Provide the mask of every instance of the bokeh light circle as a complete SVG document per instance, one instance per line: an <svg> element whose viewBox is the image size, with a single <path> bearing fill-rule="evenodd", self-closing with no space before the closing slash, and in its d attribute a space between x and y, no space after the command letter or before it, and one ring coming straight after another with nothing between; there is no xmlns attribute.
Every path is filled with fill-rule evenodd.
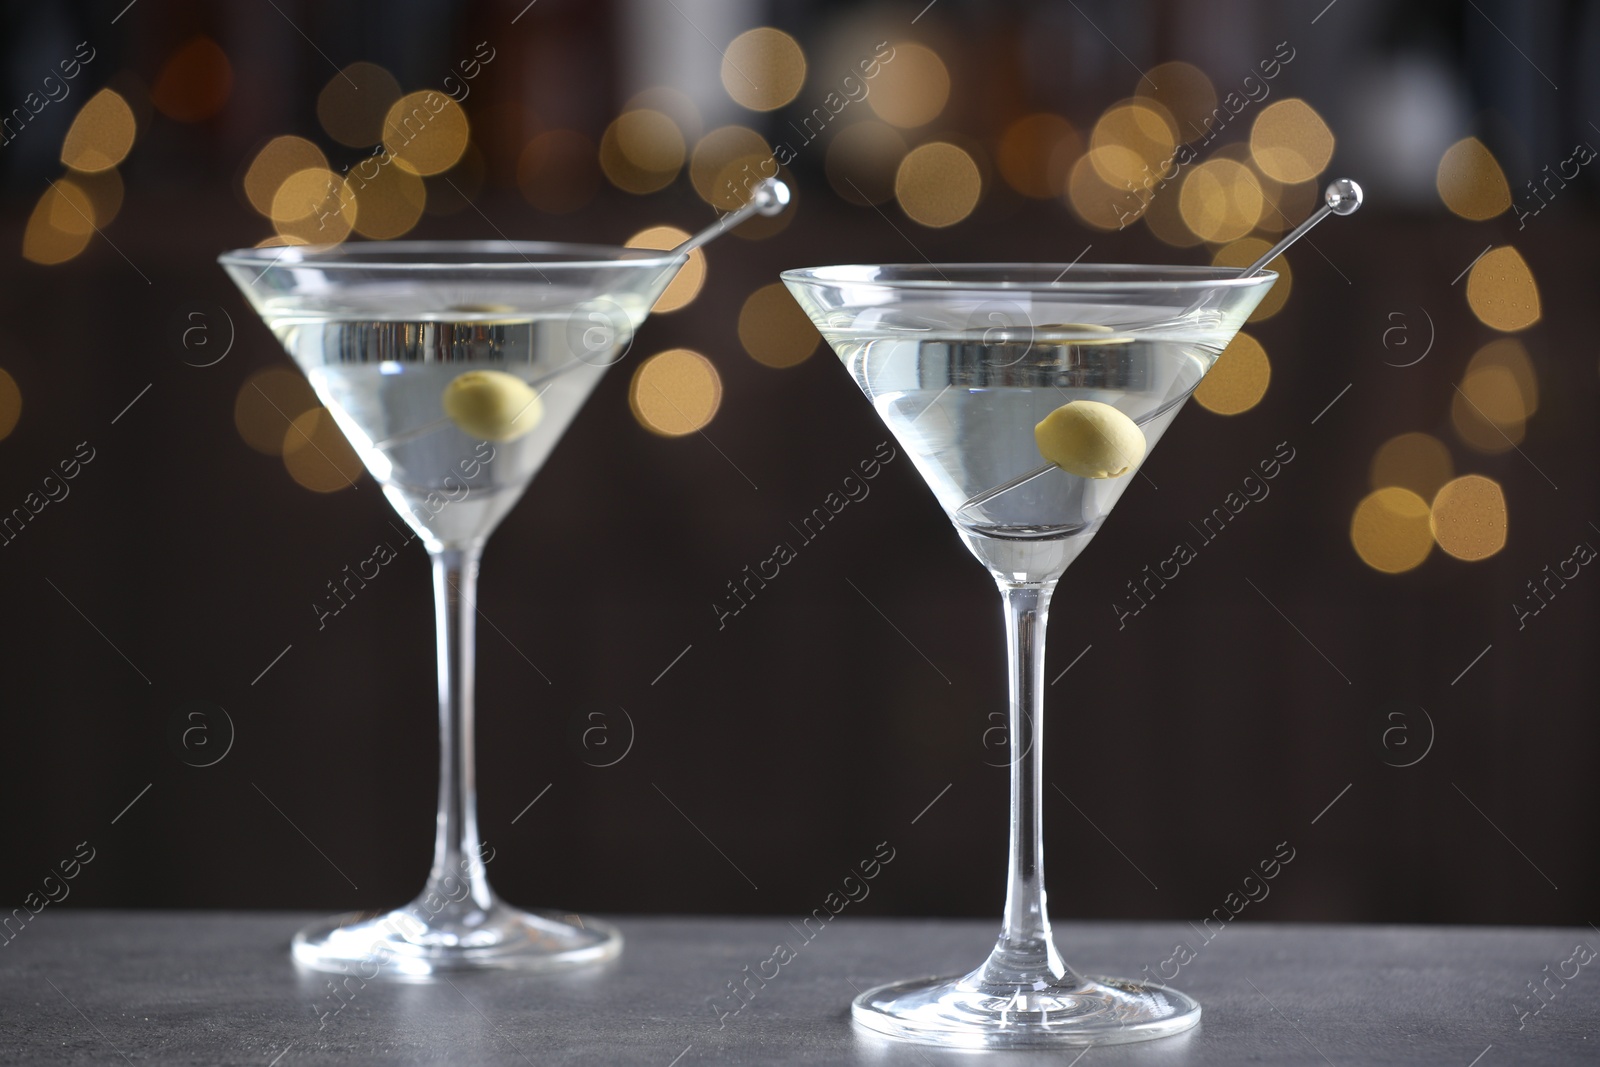
<svg viewBox="0 0 1600 1067"><path fill-rule="evenodd" d="M1396 487L1410 490L1425 500L1431 500L1440 488L1454 476L1454 467L1449 448L1436 437L1421 431L1399 434L1385 442L1375 453L1369 469L1369 483L1373 489Z"/></svg>
<svg viewBox="0 0 1600 1067"><path fill-rule="evenodd" d="M324 168L309 168L290 175L280 186L273 197L270 213L276 232L282 236L296 238L312 244L338 244L349 235L357 219L358 206L354 192L343 178Z"/></svg>
<svg viewBox="0 0 1600 1067"><path fill-rule="evenodd" d="M88 99L77 114L67 132L60 155L60 161L70 169L90 173L102 171L120 164L131 149L136 135L136 125L133 112L126 100L115 90L104 88Z"/></svg>
<svg viewBox="0 0 1600 1067"><path fill-rule="evenodd" d="M1443 551L1459 559L1470 561L1485 559L1499 552L1506 543L1508 524L1506 502L1500 485L1492 479L1480 475L1468 474L1452 480L1442 487L1434 497L1431 513L1432 533Z"/></svg>
<svg viewBox="0 0 1600 1067"><path fill-rule="evenodd" d="M1454 144L1444 152L1437 169L1436 188L1447 209L1460 217L1476 221L1486 220L1497 216L1511 207L1512 199L1508 183L1498 162L1486 146L1475 137L1468 137Z"/></svg>
<svg viewBox="0 0 1600 1067"><path fill-rule="evenodd" d="M383 123L383 143L394 164L419 175L434 175L450 169L463 155L471 133L465 112L453 98L439 91L427 90L404 95L389 108Z"/></svg>
<svg viewBox="0 0 1600 1067"><path fill-rule="evenodd" d="M1430 515L1428 503L1411 490L1392 486L1373 491L1357 505L1350 525L1350 539L1357 554L1369 566L1383 573L1396 574L1407 572L1421 565L1431 552L1434 540L1430 525Z"/></svg>
<svg viewBox="0 0 1600 1067"><path fill-rule="evenodd" d="M707 270L706 256L703 248L697 248L690 253L685 263L671 281L651 309L653 314L669 313L678 310L692 302L699 293L705 281ZM650 227L635 234L624 242L624 247L645 249L668 250L676 247L691 236L688 232L676 227L663 225Z"/></svg>
<svg viewBox="0 0 1600 1067"><path fill-rule="evenodd" d="M1466 295L1471 310L1484 324L1502 332L1515 332L1525 329L1538 321L1542 314L1539 290L1528 264L1515 248L1509 245L1489 250L1474 263L1466 283Z"/></svg>
<svg viewBox="0 0 1600 1067"><path fill-rule="evenodd" d="M1035 113L1018 119L1007 126L998 143L997 166L1003 180L1020 194L1037 199L1052 199L1062 194L1072 165L1082 153L1081 139L1071 123L1061 116L1050 113Z"/></svg>
<svg viewBox="0 0 1600 1067"><path fill-rule="evenodd" d="M385 123L391 109L402 96L401 86L390 72L377 64L361 61L349 65L329 80L319 94L316 106L318 118L324 130L338 143L355 148L366 148L383 142Z"/></svg>
<svg viewBox="0 0 1600 1067"><path fill-rule="evenodd" d="M801 46L790 35L772 27L759 27L740 34L724 49L720 80L729 96L737 103L751 110L770 111L790 103L798 94L805 80L807 65Z"/></svg>
<svg viewBox="0 0 1600 1067"><path fill-rule="evenodd" d="M1267 264L1267 269L1277 272L1278 278L1246 321L1251 323L1260 322L1273 316L1284 306L1292 290L1293 280L1292 271L1286 254L1281 254ZM1213 266L1248 267L1273 247L1271 243L1257 237L1243 237L1220 248L1213 254Z"/></svg>
<svg viewBox="0 0 1600 1067"><path fill-rule="evenodd" d="M635 372L629 390L630 408L640 425L659 436L678 437L697 432L710 423L721 403L722 382L714 366L705 356L688 349L672 349L653 356L643 362Z"/></svg>
<svg viewBox="0 0 1600 1067"><path fill-rule="evenodd" d="M250 205L261 215L271 217L273 200L279 188L290 175L303 170L328 167L328 161L320 149L310 141L296 136L280 136L272 139L256 153L243 178L243 190Z"/></svg>
<svg viewBox="0 0 1600 1067"><path fill-rule="evenodd" d="M304 412L295 418L282 437L282 460L291 477L300 485L315 492L328 493L353 486L364 469L360 459L348 442L327 409L318 406Z"/></svg>
<svg viewBox="0 0 1600 1067"><path fill-rule="evenodd" d="M733 125L711 130L695 146L690 159L689 171L691 183L702 200L721 210L734 210L743 204L748 195L746 190L770 174L775 163L771 148L761 135L748 127Z"/></svg>
<svg viewBox="0 0 1600 1067"><path fill-rule="evenodd" d="M942 113L948 101L951 82L945 63L931 48L912 42L894 43L892 59L882 62L866 99L873 112L885 123L905 129L920 127L932 121Z"/></svg>
<svg viewBox="0 0 1600 1067"><path fill-rule="evenodd" d="M1257 116L1251 128L1250 145L1253 158L1264 174L1286 184L1309 181L1321 174L1331 160L1335 145L1333 133L1319 114L1304 99L1288 98L1267 105Z"/></svg>
<svg viewBox="0 0 1600 1067"><path fill-rule="evenodd" d="M1195 234L1210 242L1219 243L1231 242L1247 235L1257 224L1266 208L1264 196L1249 167L1231 159L1215 158L1194 167L1184 179L1179 194L1179 205L1184 221Z"/></svg>
<svg viewBox="0 0 1600 1067"><path fill-rule="evenodd" d="M355 191L357 210L353 228L363 236L374 239L391 239L409 232L419 221L426 206L427 192L423 179L410 172L394 166L378 167L370 180L362 179L360 167L351 181Z"/></svg>
<svg viewBox="0 0 1600 1067"><path fill-rule="evenodd" d="M981 176L977 164L965 150L953 144L935 141L919 146L907 154L897 170L895 182L896 199L907 215L922 225L934 228L948 227L965 219L976 207L982 191Z"/></svg>
<svg viewBox="0 0 1600 1067"><path fill-rule="evenodd" d="M228 102L234 82L231 64L220 46L210 38L200 34L180 47L165 63L150 91L150 103L166 117L184 123L200 122L216 116Z"/></svg>
<svg viewBox="0 0 1600 1067"><path fill-rule="evenodd" d="M659 190L672 182L683 165L686 147L682 133L675 122L665 113L649 109L626 111L608 126L600 142L599 157L601 168L613 185L628 192L641 195Z"/></svg>
<svg viewBox="0 0 1600 1067"><path fill-rule="evenodd" d="M249 447L265 455L278 456L283 452L285 435L295 419L318 405L317 397L306 379L298 372L285 367L271 367L251 375L238 389L234 406L234 424L240 436Z"/></svg>
<svg viewBox="0 0 1600 1067"><path fill-rule="evenodd" d="M1271 363L1264 347L1252 336L1240 331L1223 351L1194 392L1195 401L1208 410L1221 415L1235 415L1254 408L1265 395L1271 379Z"/></svg>
<svg viewBox="0 0 1600 1067"><path fill-rule="evenodd" d="M771 283L758 288L747 297L740 311L737 328L741 343L747 353L758 362L772 368L785 368L797 365L810 357L822 340L814 325L782 283Z"/></svg>

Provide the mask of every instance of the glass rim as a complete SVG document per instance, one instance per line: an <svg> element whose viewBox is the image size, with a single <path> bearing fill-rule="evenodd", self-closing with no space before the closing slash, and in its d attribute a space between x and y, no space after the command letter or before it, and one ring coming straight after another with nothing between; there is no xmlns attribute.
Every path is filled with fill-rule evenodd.
<svg viewBox="0 0 1600 1067"><path fill-rule="evenodd" d="M1178 265L995 262L973 263L930 263L844 264L784 270L779 276L785 281L806 285L857 285L899 290L968 291L1038 291L1054 293L1128 291L1212 290L1219 288L1243 288L1276 281L1278 272L1265 269L1249 277L1241 277L1245 267ZM1060 272L1053 280L1045 281L990 279L972 275L1003 272ZM876 278L859 276L861 272L886 270L939 275L935 277ZM1090 280L1066 279L1071 272L1113 275ZM1119 273L1129 274L1128 279L1115 278Z"/></svg>
<svg viewBox="0 0 1600 1067"><path fill-rule="evenodd" d="M218 254L217 261L225 266L260 267L264 272L275 268L312 267L317 269L410 272L477 270L511 270L590 269L610 267L668 266L689 257L671 251L585 243L497 240L416 240L351 242L328 245L291 245L234 249ZM427 259L428 254L493 255L503 258L454 261ZM542 255L556 257L543 260L528 257ZM416 259L382 258L409 255Z"/></svg>

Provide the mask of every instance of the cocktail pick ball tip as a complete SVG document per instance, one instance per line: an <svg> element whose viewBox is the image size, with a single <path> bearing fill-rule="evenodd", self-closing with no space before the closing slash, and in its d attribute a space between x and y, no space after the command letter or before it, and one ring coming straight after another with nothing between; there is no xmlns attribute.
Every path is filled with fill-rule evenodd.
<svg viewBox="0 0 1600 1067"><path fill-rule="evenodd" d="M1350 179L1342 178L1330 183L1325 192L1325 202L1333 213L1343 216L1353 214L1363 203L1363 193L1358 183Z"/></svg>

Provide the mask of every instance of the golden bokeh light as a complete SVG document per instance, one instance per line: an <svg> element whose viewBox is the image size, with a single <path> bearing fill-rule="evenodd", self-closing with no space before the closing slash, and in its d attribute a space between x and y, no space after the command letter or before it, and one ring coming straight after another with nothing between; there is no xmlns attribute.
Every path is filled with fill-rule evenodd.
<svg viewBox="0 0 1600 1067"><path fill-rule="evenodd" d="M1176 143L1176 131L1171 117L1162 106L1147 98L1115 105L1107 109L1092 129L1089 140L1089 158L1102 178L1114 186L1142 190L1152 189L1163 171L1163 164L1172 158Z"/></svg>
<svg viewBox="0 0 1600 1067"><path fill-rule="evenodd" d="M1069 171L1066 194L1069 205L1082 222L1096 229L1112 231L1138 220L1150 206L1152 201L1123 186L1113 186L1101 177L1089 154L1082 155Z"/></svg>
<svg viewBox="0 0 1600 1067"><path fill-rule="evenodd" d="M682 133L673 119L664 113L649 109L626 111L608 126L600 141L599 158L601 169L612 184L625 191L641 195L662 189L673 181L684 163L686 147Z"/></svg>
<svg viewBox="0 0 1600 1067"><path fill-rule="evenodd" d="M25 259L43 265L54 265L71 260L86 248L93 232L92 226L82 226L82 210L93 210L87 196L69 182L57 182L45 189L30 216L23 235L22 254ZM79 221L69 229L63 229L55 223L57 218L68 221L75 218Z"/></svg>
<svg viewBox="0 0 1600 1067"><path fill-rule="evenodd" d="M396 166L379 166L370 179L365 178L366 169L358 168L350 183L355 188L355 208L354 229L363 236L373 239L392 239L408 233L421 218L427 199L427 190L423 179Z"/></svg>
<svg viewBox="0 0 1600 1067"><path fill-rule="evenodd" d="M790 35L772 27L759 27L740 34L724 49L720 80L729 96L737 103L751 110L770 111L790 103L798 94L805 80L807 65L801 46Z"/></svg>
<svg viewBox="0 0 1600 1067"><path fill-rule="evenodd" d="M1496 338L1482 346L1468 363L1467 374L1486 367L1497 366L1505 368L1513 377L1520 395L1521 407L1525 417L1533 415L1539 408L1539 390L1537 374L1526 347L1516 337Z"/></svg>
<svg viewBox="0 0 1600 1067"><path fill-rule="evenodd" d="M1267 269L1277 272L1279 276L1247 321L1253 323L1268 319L1282 308L1290 295L1293 281L1291 268L1285 254L1281 254L1267 264ZM1271 242L1256 237L1243 237L1220 248L1213 254L1212 265L1243 268L1251 265L1273 247Z"/></svg>
<svg viewBox="0 0 1600 1067"><path fill-rule="evenodd" d="M1019 118L1007 127L998 142L997 164L1001 177L1018 193L1036 199L1052 199L1063 194L1071 167L1082 153L1082 142L1074 127L1063 117L1049 113L1036 113Z"/></svg>
<svg viewBox="0 0 1600 1067"><path fill-rule="evenodd" d="M1468 474L1452 480L1439 489L1433 500L1431 512L1431 530L1441 549L1453 557L1468 561L1482 560L1499 552L1506 544L1508 524L1507 507L1501 487L1496 481L1480 475Z"/></svg>
<svg viewBox="0 0 1600 1067"><path fill-rule="evenodd" d="M449 169L461 158L470 137L469 124L464 110L453 98L440 92L427 90L403 96L391 106L383 122L383 143L396 165L420 175L434 175Z"/></svg>
<svg viewBox="0 0 1600 1067"><path fill-rule="evenodd" d="M1355 551L1368 566L1383 573L1398 574L1414 569L1426 560L1434 544L1428 502L1409 489L1391 486L1373 491L1357 505L1350 525L1350 538Z"/></svg>
<svg viewBox="0 0 1600 1067"><path fill-rule="evenodd" d="M1188 141L1204 135L1217 105L1216 91L1209 77L1197 67L1183 61L1173 61L1160 64L1150 70L1138 83L1137 94L1161 105L1172 118L1180 141Z"/></svg>
<svg viewBox="0 0 1600 1067"><path fill-rule="evenodd" d="M950 76L943 61L931 48L912 42L898 42L893 45L893 59L883 63L866 99L869 106L881 120L893 126L909 129L925 125L942 114L950 93Z"/></svg>
<svg viewBox="0 0 1600 1067"><path fill-rule="evenodd" d="M1257 224L1267 206L1262 192L1250 169L1236 161L1224 158L1214 158L1194 167L1184 179L1179 192L1179 208L1185 222L1194 233L1209 242L1222 243L1234 241L1248 234Z"/></svg>
<svg viewBox="0 0 1600 1067"><path fill-rule="evenodd" d="M1263 173L1282 183L1291 184L1313 180L1326 168L1333 154L1335 142L1332 132L1316 110L1300 98L1288 98L1268 105L1257 116L1251 130L1250 147L1254 160Z"/></svg>
<svg viewBox="0 0 1600 1067"><path fill-rule="evenodd" d="M1526 262L1515 248L1509 245L1493 249L1480 257L1472 267L1466 285L1467 300L1472 311L1484 324L1502 332L1515 332L1525 329L1538 321L1542 313L1538 287Z"/></svg>
<svg viewBox="0 0 1600 1067"><path fill-rule="evenodd" d="M383 142L385 122L392 108L402 95L400 84L389 71L374 63L360 61L349 65L329 80L318 95L316 108L319 121L329 136L339 143L354 148L366 148Z"/></svg>
<svg viewBox="0 0 1600 1067"><path fill-rule="evenodd" d="M690 253L686 261L650 310L655 314L668 313L678 310L692 302L700 292L706 278L707 264L703 248L697 248ZM624 242L624 247L630 248L668 250L676 247L691 236L687 231L672 226L662 225L648 228L635 234Z"/></svg>
<svg viewBox="0 0 1600 1067"><path fill-rule="evenodd" d="M906 142L896 129L876 120L867 120L848 125L834 136L828 147L825 160L826 176L835 193L847 202L861 206L885 203L894 196L895 176L907 150Z"/></svg>
<svg viewBox="0 0 1600 1067"><path fill-rule="evenodd" d="M821 337L808 317L782 283L771 283L755 290L744 302L738 318L738 335L746 353L758 362L772 368L785 368L797 365L810 357L821 342Z"/></svg>
<svg viewBox="0 0 1600 1067"><path fill-rule="evenodd" d="M904 157L895 175L895 195L902 209L910 218L924 226L938 228L950 226L965 219L976 206L983 190L978 165L965 150L947 142L931 142L918 146Z"/></svg>
<svg viewBox="0 0 1600 1067"><path fill-rule="evenodd" d="M18 423L22 410L22 394L14 378L4 369L0 367L0 441L10 435Z"/></svg>
<svg viewBox="0 0 1600 1067"><path fill-rule="evenodd" d="M159 112L175 121L191 123L211 118L221 111L229 99L233 85L233 74L230 62L220 46L210 38L202 35L192 39L171 56L160 72L150 92L150 101Z"/></svg>
<svg viewBox="0 0 1600 1067"><path fill-rule="evenodd" d="M1490 219L1504 212L1511 206L1512 198L1505 175L1492 153L1476 137L1468 137L1455 143L1443 154L1437 170L1436 187L1443 203L1450 211L1463 218L1476 221Z"/></svg>
<svg viewBox="0 0 1600 1067"><path fill-rule="evenodd" d="M614 121L609 129L613 134L617 148L629 164L645 172L676 174L685 161L686 145L681 131L671 117L664 113L649 109L626 111Z"/></svg>
<svg viewBox="0 0 1600 1067"><path fill-rule="evenodd" d="M285 367L272 367L253 374L242 384L236 396L234 408L234 422L239 435L249 447L265 455L278 456L283 452L286 432L297 417L316 407L318 402L310 385L300 373Z"/></svg>
<svg viewBox="0 0 1600 1067"><path fill-rule="evenodd" d="M1235 415L1254 408L1265 395L1271 378L1271 361L1260 341L1240 331L1223 351L1194 392L1194 400L1208 410L1221 415Z"/></svg>
<svg viewBox="0 0 1600 1067"><path fill-rule="evenodd" d="M1301 222L1322 205L1323 187L1314 181L1291 184L1283 184L1256 171L1251 160L1250 164L1267 202L1257 226L1259 232L1275 236L1285 233Z"/></svg>
<svg viewBox="0 0 1600 1067"><path fill-rule="evenodd" d="M1515 374L1505 365L1491 363L1469 368L1452 399L1451 416L1452 424L1463 443L1480 452L1497 454L1511 450L1524 439L1527 413Z"/></svg>
<svg viewBox="0 0 1600 1067"><path fill-rule="evenodd" d="M623 108L623 112L637 110L653 110L669 116L678 128L686 143L698 142L704 130L701 112L689 95L680 90L665 86L656 86L641 91L630 98Z"/></svg>
<svg viewBox="0 0 1600 1067"><path fill-rule="evenodd" d="M71 179L63 179L52 183L55 195L51 202L49 217L50 225L64 234L86 236L94 231L97 222L95 205L87 192Z"/></svg>
<svg viewBox="0 0 1600 1067"><path fill-rule="evenodd" d="M1424 500L1431 500L1440 488L1454 476L1454 467L1450 452L1443 442L1428 433L1410 432L1398 435L1385 442L1375 453L1369 469L1369 483L1374 490L1390 487L1397 487L1410 490Z"/></svg>
<svg viewBox="0 0 1600 1067"><path fill-rule="evenodd" d="M311 244L338 244L347 238L357 220L358 206L355 194L346 180L324 168L309 168L290 175L274 194L270 214L276 232L281 236L297 238Z"/></svg>
<svg viewBox="0 0 1600 1067"><path fill-rule="evenodd" d="M672 349L650 357L639 366L630 382L629 403L635 418L645 429L664 437L678 437L701 430L710 423L721 403L722 383L716 369L705 356L687 349Z"/></svg>
<svg viewBox="0 0 1600 1067"><path fill-rule="evenodd" d="M1190 248L1204 243L1204 239L1193 232L1183 218L1180 200L1180 186L1176 180L1165 185L1154 188L1149 193L1150 198L1140 216L1151 232L1162 243L1179 248ZM1128 194L1130 203L1138 203L1132 199L1132 194Z"/></svg>
<svg viewBox="0 0 1600 1067"><path fill-rule="evenodd" d="M326 493L353 486L363 469L360 458L339 429L332 415L324 407L316 406L298 415L282 435L281 448L284 465L295 482L315 492Z"/></svg>
<svg viewBox="0 0 1600 1067"><path fill-rule="evenodd" d="M272 139L257 152L244 176L243 188L250 205L261 215L271 217L273 200L279 188L292 174L309 169L327 169L328 161L320 149L308 140L295 136L280 136Z"/></svg>
<svg viewBox="0 0 1600 1067"><path fill-rule="evenodd" d="M594 143L582 134L572 130L556 129L539 134L526 145L519 156L517 171L518 186L524 197L535 208L553 214L570 214L582 208L592 200L599 186L599 174Z"/></svg>
<svg viewBox="0 0 1600 1067"><path fill-rule="evenodd" d="M91 174L73 172L65 179L87 196L92 205L91 213L95 226L103 229L111 224L118 214L124 199L124 186L120 175L115 168Z"/></svg>
<svg viewBox="0 0 1600 1067"><path fill-rule="evenodd" d="M114 90L107 88L99 91L86 102L75 117L66 135L59 160L70 169L90 173L106 170L121 163L133 145L136 133L136 125L133 113L126 100Z"/></svg>
<svg viewBox="0 0 1600 1067"><path fill-rule="evenodd" d="M689 171L692 185L702 200L723 211L736 209L748 199L748 191L772 171L774 163L771 147L761 135L748 127L734 125L721 127L708 133L696 144L691 157Z"/></svg>

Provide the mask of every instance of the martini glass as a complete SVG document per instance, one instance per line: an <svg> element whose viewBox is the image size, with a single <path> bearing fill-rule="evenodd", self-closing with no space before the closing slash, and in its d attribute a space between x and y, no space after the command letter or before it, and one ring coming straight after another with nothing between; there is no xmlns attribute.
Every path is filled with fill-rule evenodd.
<svg viewBox="0 0 1600 1067"><path fill-rule="evenodd" d="M431 557L436 605L441 767L434 861L423 891L413 903L390 912L341 915L300 931L292 941L294 959L317 970L401 978L484 968L548 970L606 960L620 953L622 938L613 927L590 918L519 910L501 901L489 887L477 824L473 750L474 627L479 559L489 534L514 506L604 372L621 355L688 252L651 252L599 246L516 242L393 242L242 250L222 255L221 263L302 370L399 515L417 532Z"/></svg>
<svg viewBox="0 0 1600 1067"><path fill-rule="evenodd" d="M942 265L832 266L784 272L783 279L914 463L972 553L995 577L1003 599L1010 667L1009 741L1011 776L1007 895L1002 930L988 959L965 976L915 979L871 989L854 999L853 1018L872 1031L928 1043L983 1048L1092 1044L1132 1041L1178 1033L1199 1022L1200 1004L1181 992L1150 982L1080 975L1065 963L1052 940L1043 875L1042 830L1044 640L1049 602L1062 572L1083 552L1176 414L1278 276L1226 268L1013 264ZM1036 426L1069 404L1068 417L1099 411L1062 465Z"/></svg>

